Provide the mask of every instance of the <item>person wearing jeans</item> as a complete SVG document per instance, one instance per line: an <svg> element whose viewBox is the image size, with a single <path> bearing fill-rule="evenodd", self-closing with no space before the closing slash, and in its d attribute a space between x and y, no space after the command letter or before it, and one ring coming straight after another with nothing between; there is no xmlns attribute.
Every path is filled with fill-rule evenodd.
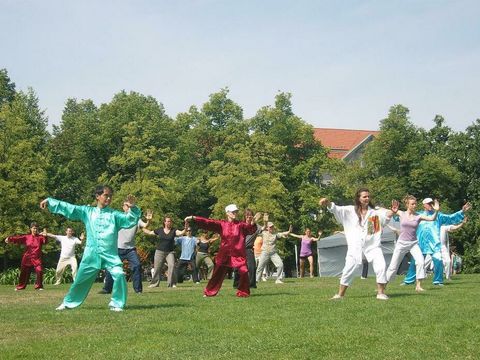
<svg viewBox="0 0 480 360"><path fill-rule="evenodd" d="M140 229L147 227L152 217L152 212L147 209L146 223L139 219L137 226L127 229L121 229L118 233L118 254L122 262L127 260L132 273L132 282L135 293L142 293L143 289L142 280L142 269L140 259L136 250L135 243L135 238L136 232ZM105 294L111 294L113 287L113 279L110 273L106 270L104 288L98 293ZM123 207L124 212L127 213L129 208L126 202L124 202Z"/></svg>

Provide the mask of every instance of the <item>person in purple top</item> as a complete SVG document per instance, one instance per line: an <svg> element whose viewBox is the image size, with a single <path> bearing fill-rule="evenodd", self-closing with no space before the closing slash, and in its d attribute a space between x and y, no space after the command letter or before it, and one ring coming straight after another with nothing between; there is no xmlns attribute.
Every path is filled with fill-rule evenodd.
<svg viewBox="0 0 480 360"><path fill-rule="evenodd" d="M312 278L314 277L313 256L312 247L312 243L318 241L323 231L318 231L318 238L313 237L309 228L305 228L305 235L299 235L291 233L290 232L290 236L301 240L300 259L300 278L303 278L305 273L305 261L307 258L309 262L310 276Z"/></svg>
<svg viewBox="0 0 480 360"><path fill-rule="evenodd" d="M408 195L403 199L407 210L403 211L399 210L399 202L393 199L391 210L395 213L399 215L400 221L400 233L394 249L389 267L388 267L386 275L388 283L393 279L404 256L409 252L415 260L416 268L416 291L420 292L425 290L421 287L421 280L425 278L425 271L423 254L418 244L416 233L420 221L435 221L439 208L439 204L436 200L432 208L436 211L431 216L416 214L417 199L412 195Z"/></svg>

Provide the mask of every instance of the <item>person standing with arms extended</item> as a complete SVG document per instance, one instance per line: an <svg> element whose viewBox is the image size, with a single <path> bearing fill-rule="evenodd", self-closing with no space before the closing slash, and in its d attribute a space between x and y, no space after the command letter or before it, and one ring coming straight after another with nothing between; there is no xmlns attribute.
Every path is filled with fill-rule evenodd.
<svg viewBox="0 0 480 360"><path fill-rule="evenodd" d="M197 254L196 258L195 263L197 271L200 271L200 268L203 262L207 268L207 280L211 279L214 267L214 264L209 254L209 250L211 243L219 239L219 237L217 234L208 240L207 234L203 233L198 238L197 246L198 246Z"/></svg>
<svg viewBox="0 0 480 360"><path fill-rule="evenodd" d="M5 239L6 244L11 243L24 244L26 248L22 258L20 272L19 282L14 291L25 290L29 280L32 267L36 274L36 281L34 286L36 290L43 290L43 278L42 255L42 246L47 243L47 238L43 235L39 234L38 229L38 225L36 222L32 222L30 226L30 234L10 236Z"/></svg>
<svg viewBox="0 0 480 360"><path fill-rule="evenodd" d="M137 226L131 228L118 230L118 254L121 261L127 260L132 274L132 283L134 291L137 295L143 293L142 274L142 268L140 258L137 252L135 241L135 237L138 230L147 227L153 215L152 210L147 210L146 217L147 223L139 219ZM105 277L104 287L100 290L99 294L111 294L113 287L113 279L110 273L106 270ZM129 209L128 202L124 200L123 207L123 212L128 213Z"/></svg>
<svg viewBox="0 0 480 360"><path fill-rule="evenodd" d="M451 225L459 223L464 220L464 213L471 209L471 205L467 202L462 208L461 210L453 214L445 214L439 211L435 221L429 222L421 222L417 229L417 237L419 242L419 246L424 256L430 255L433 261L434 269L433 284L441 286L443 285L443 267L441 251L440 231L441 225ZM410 262L410 266L407 274L404 280L404 284L413 284L416 280L415 268L416 268L415 262L414 260ZM432 198L426 198L422 201L424 210L418 213L421 215L432 215L434 211L433 204L434 202Z"/></svg>
<svg viewBox="0 0 480 360"><path fill-rule="evenodd" d="M194 236L192 236L192 230L190 226L186 226L186 235L176 238L175 241L176 244L181 246L181 253L176 269L176 283L183 283L186 269L190 265L192 272L192 279L195 284L200 284L198 270L196 266L196 247L199 240Z"/></svg>
<svg viewBox="0 0 480 360"><path fill-rule="evenodd" d="M461 228L467 221L467 217L465 217L461 223L456 225L442 225L440 230L441 250L442 256L442 260L444 267L444 273L447 280L451 280L452 268L452 263L450 253L450 248L449 233L457 230Z"/></svg>
<svg viewBox="0 0 480 360"><path fill-rule="evenodd" d="M67 227L66 231L66 235L56 235L45 232L41 233L48 237L54 238L55 240L61 244L61 251L55 274L56 281L54 285L60 285L63 273L69 264L71 268L73 281L75 279L77 272L78 267L77 260L75 256L75 249L76 245L80 245L84 238L83 232L80 236L80 239L74 236L74 232L71 227Z"/></svg>
<svg viewBox="0 0 480 360"><path fill-rule="evenodd" d="M370 191L366 188L359 188L356 193L353 206L339 206L332 202L326 198L321 198L318 203L322 206L327 206L327 209L334 215L336 219L343 227L347 242L347 252L340 282L338 293L333 296L331 300L336 300L343 299L348 288L351 284L356 270L362 266L362 252L368 261L372 263L374 271L376 275L377 287L377 299L382 300L388 300L388 296L385 294L386 276L386 266L385 261L381 247L381 238L382 228L390 219L393 213L391 211L376 209L371 202L370 197Z"/></svg>
<svg viewBox="0 0 480 360"><path fill-rule="evenodd" d="M257 288L256 281L256 263L253 246L257 235L261 234L262 228L261 226L257 224L257 229L255 233L247 235L245 239L246 259L247 265L250 284L250 288ZM234 288L238 288L239 274L237 270L234 273L234 280L233 284ZM253 212L249 209L245 209L245 214L244 212L245 219L248 217L253 216ZM259 218L262 216L261 213L255 214Z"/></svg>
<svg viewBox="0 0 480 360"><path fill-rule="evenodd" d="M140 209L135 206L135 198L132 194L127 196L127 202L129 209L127 213L114 210L109 207L113 194L111 187L104 185L99 185L95 189L96 206L83 206L75 205L48 197L39 204L42 209L48 208L52 214L60 214L71 220L83 221L86 229L87 239L84 252L77 276L74 281L58 310L70 309L80 306L87 296L100 270L104 269L109 271L113 278L114 282L111 300L109 304L110 309L114 311L122 311L126 304L127 296L127 286L121 260L118 255L118 230L125 228L130 228L137 225L141 215Z"/></svg>
<svg viewBox="0 0 480 360"><path fill-rule="evenodd" d="M423 255L420 249L416 235L417 229L421 221L435 221L439 207L438 200L433 206L435 212L430 216L416 214L417 199L412 195L408 195L403 199L407 210L403 211L399 210L399 203L396 199L392 201L392 208L393 213L398 214L400 219L400 233L393 252L390 264L387 270L387 281L391 283L405 255L409 252L415 261L416 267L416 292L424 291L421 285L421 280L425 278L425 267Z"/></svg>
<svg viewBox="0 0 480 360"><path fill-rule="evenodd" d="M163 227L153 231L146 228L142 229L145 234L152 236L156 236L156 250L154 256L153 276L149 288L159 287L160 281L160 277L163 266L166 261L167 265L167 287L172 288L176 288L175 263L175 237L182 236L185 234L185 227L182 231L172 227L173 223L171 216L166 216L163 223Z"/></svg>
<svg viewBox="0 0 480 360"><path fill-rule="evenodd" d="M268 214L264 214L264 226L261 233L263 241L262 248L262 252L260 256L258 267L256 271L256 281L259 282L263 273L265 268L270 260L272 261L276 268L277 278L275 282L277 284L283 284L282 278L284 277L283 270L284 265L282 260L277 251L277 239L286 237L291 233L292 226L290 226L289 230L285 232L275 232L275 227L273 223L268 221Z"/></svg>
<svg viewBox="0 0 480 360"><path fill-rule="evenodd" d="M307 259L309 263L310 278L313 278L314 276L313 253L311 248L312 244L320 239L322 231L318 230L318 238L313 237L310 229L306 227L304 236L292 233L291 232L289 236L299 239L301 239L300 258L300 278L303 278L305 273L305 260Z"/></svg>
<svg viewBox="0 0 480 360"><path fill-rule="evenodd" d="M238 215L238 207L234 204L229 204L225 209L227 220L219 220L211 219L195 216L187 216L184 221L189 221L193 220L199 228L220 234L221 240L220 248L215 259L216 266L215 266L212 277L209 281L204 291L204 297L211 297L217 295L223 283L225 275L229 269L238 268L240 277L239 284L236 295L238 297L246 297L250 296L250 291L248 273L246 262L245 239L246 236L255 232L257 228L255 223L258 219L252 215L246 216L246 221L239 221L236 219Z"/></svg>

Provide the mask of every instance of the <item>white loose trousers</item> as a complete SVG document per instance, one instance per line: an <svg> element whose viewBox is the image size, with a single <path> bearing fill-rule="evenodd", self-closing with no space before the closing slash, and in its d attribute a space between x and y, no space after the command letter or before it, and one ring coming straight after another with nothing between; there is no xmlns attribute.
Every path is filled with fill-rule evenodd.
<svg viewBox="0 0 480 360"><path fill-rule="evenodd" d="M361 256L362 252L362 248L358 249L348 249L345 261L345 265L342 271L342 275L340 280L340 284L346 286L350 286L353 280L356 270L362 266ZM386 273L386 265L383 253L380 247L375 247L367 250L363 252L368 262L372 262L373 269L376 275L376 282L380 284L384 284L387 282ZM357 260L359 259L358 254L360 254L360 262Z"/></svg>
<svg viewBox="0 0 480 360"><path fill-rule="evenodd" d="M395 276L400 265L405 255L410 252L415 261L416 271L416 279L420 280L425 278L425 264L423 255L417 241L403 240L398 240L396 243L389 267L388 266L386 278L388 282L392 281Z"/></svg>
<svg viewBox="0 0 480 360"><path fill-rule="evenodd" d="M442 260L444 268L444 273L447 280L450 280L452 271L451 265L451 261L450 254L448 248L444 245L442 245L441 253L442 257Z"/></svg>
<svg viewBox="0 0 480 360"><path fill-rule="evenodd" d="M381 238L382 228L389 219L386 216L386 211L369 208L364 218L359 219L354 206L337 206L332 202L328 209L343 226L348 248L345 260L345 264L340 281L340 284L344 286L350 286L356 271L362 264L362 252L368 261L372 263L376 278L377 283L382 284L386 284L386 266L381 246Z"/></svg>
<svg viewBox="0 0 480 360"><path fill-rule="evenodd" d="M77 261L75 256L71 256L73 257L61 257L57 265L56 272L56 283L60 283L63 274L67 266L70 265L71 267L73 280L76 280L75 279L77 272L78 264L77 266Z"/></svg>

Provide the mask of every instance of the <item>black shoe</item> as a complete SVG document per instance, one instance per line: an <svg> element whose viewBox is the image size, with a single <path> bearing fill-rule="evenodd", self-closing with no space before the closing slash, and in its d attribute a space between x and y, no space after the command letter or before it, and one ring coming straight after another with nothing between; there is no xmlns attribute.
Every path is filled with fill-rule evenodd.
<svg viewBox="0 0 480 360"><path fill-rule="evenodd" d="M110 294L110 292L109 292L104 289L101 290L97 293L100 294Z"/></svg>

